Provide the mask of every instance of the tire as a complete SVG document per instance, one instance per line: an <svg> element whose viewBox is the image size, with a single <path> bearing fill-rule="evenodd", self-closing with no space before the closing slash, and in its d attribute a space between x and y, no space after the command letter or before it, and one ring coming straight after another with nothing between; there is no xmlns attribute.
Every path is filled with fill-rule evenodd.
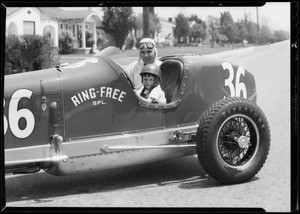
<svg viewBox="0 0 300 214"><path fill-rule="evenodd" d="M213 105L201 116L196 136L196 149L199 161L203 168L210 176L224 184L235 184L245 182L254 177L260 170L266 161L270 147L270 130L267 119L261 109L254 103L243 98L231 97L222 100Z"/></svg>

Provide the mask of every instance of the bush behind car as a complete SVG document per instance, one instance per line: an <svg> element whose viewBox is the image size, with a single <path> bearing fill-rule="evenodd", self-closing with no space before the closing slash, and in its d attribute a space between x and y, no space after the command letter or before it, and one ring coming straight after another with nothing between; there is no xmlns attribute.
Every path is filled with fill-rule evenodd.
<svg viewBox="0 0 300 214"><path fill-rule="evenodd" d="M59 60L58 51L56 47L52 47L51 41L49 37L44 37L36 35L24 35L18 36L14 35L6 36L5 45L5 75L10 74L30 71L44 69L53 67L59 64Z"/></svg>

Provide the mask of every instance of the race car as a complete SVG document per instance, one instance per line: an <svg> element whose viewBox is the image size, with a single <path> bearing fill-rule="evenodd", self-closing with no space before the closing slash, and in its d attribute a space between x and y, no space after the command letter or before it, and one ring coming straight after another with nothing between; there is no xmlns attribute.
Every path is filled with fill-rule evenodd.
<svg viewBox="0 0 300 214"><path fill-rule="evenodd" d="M257 93L254 76L244 68L229 62L198 55L179 55L165 56L160 59L162 63L160 67L162 74L161 88L165 93L167 104L145 103L139 100L120 60L122 54L118 48L108 47L93 56L78 63L42 70L4 76L4 96L3 100L4 124L5 173L34 173L42 170L53 175L63 175L142 164L193 155L197 155L202 168L213 178L224 184L234 184L248 181L258 173L266 161L270 146L270 129L266 116L256 104Z"/></svg>

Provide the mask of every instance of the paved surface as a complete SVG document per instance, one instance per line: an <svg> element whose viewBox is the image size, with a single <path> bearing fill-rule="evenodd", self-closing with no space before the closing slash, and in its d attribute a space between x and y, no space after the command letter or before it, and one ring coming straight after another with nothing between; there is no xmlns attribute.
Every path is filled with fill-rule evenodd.
<svg viewBox="0 0 300 214"><path fill-rule="evenodd" d="M61 177L57 177L44 173L22 176L7 176L5 180L7 207L140 207L183 207L187 208L210 207L237 207L262 208L269 212L290 212L290 165L290 118L290 50L289 42L282 43L249 50L242 53L217 56L224 60L239 64L255 75L258 94L258 103L268 118L271 130L271 147L268 159L261 171L249 182L237 185L221 185L213 179L207 176L195 156L186 157L151 165L141 166Z"/></svg>

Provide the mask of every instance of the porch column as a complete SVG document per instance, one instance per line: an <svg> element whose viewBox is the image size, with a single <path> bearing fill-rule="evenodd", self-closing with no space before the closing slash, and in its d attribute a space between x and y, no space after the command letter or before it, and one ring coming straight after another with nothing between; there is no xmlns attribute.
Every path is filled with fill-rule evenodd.
<svg viewBox="0 0 300 214"><path fill-rule="evenodd" d="M54 46L57 47L59 46L59 36L58 33L59 35L58 29L54 29Z"/></svg>
<svg viewBox="0 0 300 214"><path fill-rule="evenodd" d="M94 22L93 25L93 37L94 39L93 50L94 52L97 48L97 37L96 26L96 22Z"/></svg>
<svg viewBox="0 0 300 214"><path fill-rule="evenodd" d="M86 31L85 33L86 29L86 25L85 20L83 20L82 25L82 48L86 48Z"/></svg>

